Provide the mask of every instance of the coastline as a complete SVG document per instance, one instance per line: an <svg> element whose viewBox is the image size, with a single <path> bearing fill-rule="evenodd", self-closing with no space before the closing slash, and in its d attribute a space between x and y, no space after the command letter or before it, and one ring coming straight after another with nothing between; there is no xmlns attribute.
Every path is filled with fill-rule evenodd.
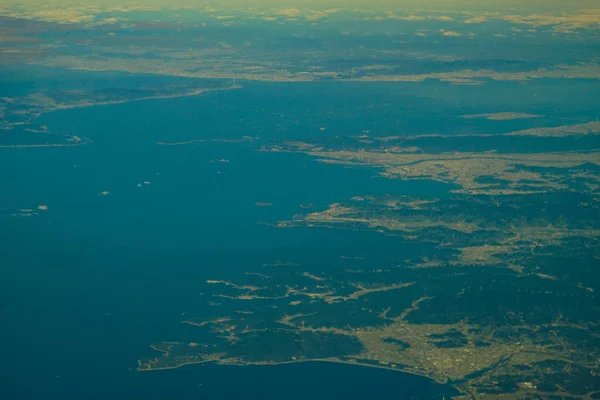
<svg viewBox="0 0 600 400"><path fill-rule="evenodd" d="M382 364L371 364L358 361L354 362L331 358L323 358L317 359L294 360L278 362L254 362L250 363L230 362L219 362L219 360L207 360L191 361L179 364L175 366L152 368L143 368L137 367L136 370L140 372L146 372L170 370L178 369L188 365L196 365L210 363L214 363L218 365L236 366L240 367L255 366L272 366L296 364L304 363L317 362L340 364L389 370L402 373L420 376L431 380L439 384L448 385L447 382L440 381L426 374L416 371L403 369L398 367L393 367ZM154 350L161 351L156 349Z"/></svg>

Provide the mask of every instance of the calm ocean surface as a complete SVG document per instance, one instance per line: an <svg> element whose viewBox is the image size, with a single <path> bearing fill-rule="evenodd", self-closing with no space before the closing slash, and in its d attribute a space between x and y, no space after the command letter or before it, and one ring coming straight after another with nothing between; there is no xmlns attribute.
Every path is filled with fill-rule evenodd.
<svg viewBox="0 0 600 400"><path fill-rule="evenodd" d="M257 223L287 219L303 210L299 204L313 203L317 210L357 195L398 194L443 195L448 187L430 182L392 182L376 177L372 170L322 164L305 155L256 152L257 143L202 143L180 146L159 146L155 142L211 138L230 139L248 135L267 140L299 137L301 129L289 121L289 128L271 131L275 116L271 109L257 114L256 105L245 111L236 97L247 94L230 92L218 96L159 100L53 112L43 116L36 122L53 130L89 137L95 144L70 148L0 149L0 327L0 399L208 398L289 399L441 398L456 392L421 377L391 371L325 363L312 363L267 367L224 367L213 365L189 366L178 370L144 373L135 371L137 358L153 355L150 342L194 339L194 329L181 323L182 314L202 316L202 302L198 300L204 280L233 278L249 271L259 271L262 264L278 260L298 262L304 270L326 271L342 267L341 255L363 256L365 265L392 266L397 261L426 250L417 245L406 246L400 239L373 233L316 229L279 229ZM16 209L42 206L50 208L32 217L9 217ZM310 127L318 134L327 121L315 119ZM255 202L273 202L271 207L256 207Z"/></svg>

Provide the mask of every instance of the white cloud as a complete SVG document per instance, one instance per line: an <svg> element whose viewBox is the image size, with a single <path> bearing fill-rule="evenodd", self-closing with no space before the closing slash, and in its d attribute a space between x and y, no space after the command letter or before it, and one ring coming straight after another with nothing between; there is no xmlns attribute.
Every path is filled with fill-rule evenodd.
<svg viewBox="0 0 600 400"><path fill-rule="evenodd" d="M448 37L459 37L463 36L463 34L455 31L450 31L440 30L441 33L442 31L442 35Z"/></svg>
<svg viewBox="0 0 600 400"><path fill-rule="evenodd" d="M444 15L440 15L442 16L429 16L428 18L433 20L444 21L454 21L454 18Z"/></svg>
<svg viewBox="0 0 600 400"><path fill-rule="evenodd" d="M277 14L283 16L292 17L296 17L300 16L301 12L299 9L295 8L289 8L287 9L283 9L278 11Z"/></svg>
<svg viewBox="0 0 600 400"><path fill-rule="evenodd" d="M464 21L463 22L467 24L478 24L486 22L488 20L486 16L480 15L482 16L476 16L468 19Z"/></svg>

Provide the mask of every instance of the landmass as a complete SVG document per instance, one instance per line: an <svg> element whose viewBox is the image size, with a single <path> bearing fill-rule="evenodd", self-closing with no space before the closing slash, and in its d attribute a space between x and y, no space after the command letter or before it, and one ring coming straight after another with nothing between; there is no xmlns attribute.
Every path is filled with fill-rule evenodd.
<svg viewBox="0 0 600 400"><path fill-rule="evenodd" d="M523 119L540 118L540 115L524 113L508 112L503 112L499 113L479 114L462 115L461 118L468 119L485 119L497 121L510 120L519 119Z"/></svg>
<svg viewBox="0 0 600 400"><path fill-rule="evenodd" d="M36 126L34 121L42 115L53 111L77 108L119 104L130 102L181 97L194 96L210 91L240 89L241 85L222 84L210 85L200 82L195 85L185 84L173 85L150 85L145 87L127 88L117 88L89 90L44 90L18 97L6 97L0 98L0 130L5 131L0 142L0 148L66 147L79 146L94 143L91 139L72 135L49 132L46 126Z"/></svg>
<svg viewBox="0 0 600 400"><path fill-rule="evenodd" d="M321 162L373 169L385 180L428 180L447 185L445 196L404 196L359 194L317 210L307 210L286 220L269 224L275 229L313 228L378 232L399 241L426 247L421 256L397 260L396 265L381 267L361 255L339 255L349 267L326 272L306 266L270 269L269 274L247 273L232 281L210 280L206 297L221 300L212 310L214 317L185 320L197 330L198 341L157 343L152 346L161 355L139 361L138 369L142 371L176 368L182 365L207 362L241 366L315 361L344 363L409 372L455 387L467 398L572 398L591 399L600 397L600 314L598 261L600 257L600 142L591 133L597 128L594 123L543 128L492 135L442 135L372 138L366 135L343 140L324 138L266 145L259 150L306 153ZM286 266L290 263L277 262L269 266Z"/></svg>

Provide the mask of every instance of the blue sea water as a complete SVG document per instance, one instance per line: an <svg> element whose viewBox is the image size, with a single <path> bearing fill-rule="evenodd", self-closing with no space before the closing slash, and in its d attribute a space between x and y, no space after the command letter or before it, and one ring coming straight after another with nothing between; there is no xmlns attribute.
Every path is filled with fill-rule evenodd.
<svg viewBox="0 0 600 400"><path fill-rule="evenodd" d="M312 363L267 367L189 366L178 370L144 373L135 370L137 358L155 355L149 344L158 341L194 340L194 329L181 323L182 314L202 316L201 285L207 279L232 279L245 272L260 270L262 264L279 260L296 262L305 270L325 271L345 267L341 255L367 256L364 261L384 266L428 250L424 247L403 244L402 240L374 233L315 229L278 229L261 223L285 219L304 211L299 204L312 202L318 210L359 195L396 194L443 195L449 186L427 182L391 182L376 176L373 170L323 164L306 155L259 152L257 143L201 143L179 146L160 146L156 142L214 138L229 139L260 133L261 142L294 138L314 127L314 135L328 121L318 114L310 123L278 116L279 110L245 100L246 92L229 92L209 97L166 99L51 112L35 122L53 130L91 138L95 144L69 148L3 149L0 159L0 260L0 399L210 398L313 398L317 399L412 398L439 398L455 393L451 388L435 384L428 379L397 372L336 364ZM42 204L49 208L32 217L10 217L18 208L35 208ZM255 202L273 202L271 207L256 207ZM278 129L273 118L279 118L283 125Z"/></svg>

